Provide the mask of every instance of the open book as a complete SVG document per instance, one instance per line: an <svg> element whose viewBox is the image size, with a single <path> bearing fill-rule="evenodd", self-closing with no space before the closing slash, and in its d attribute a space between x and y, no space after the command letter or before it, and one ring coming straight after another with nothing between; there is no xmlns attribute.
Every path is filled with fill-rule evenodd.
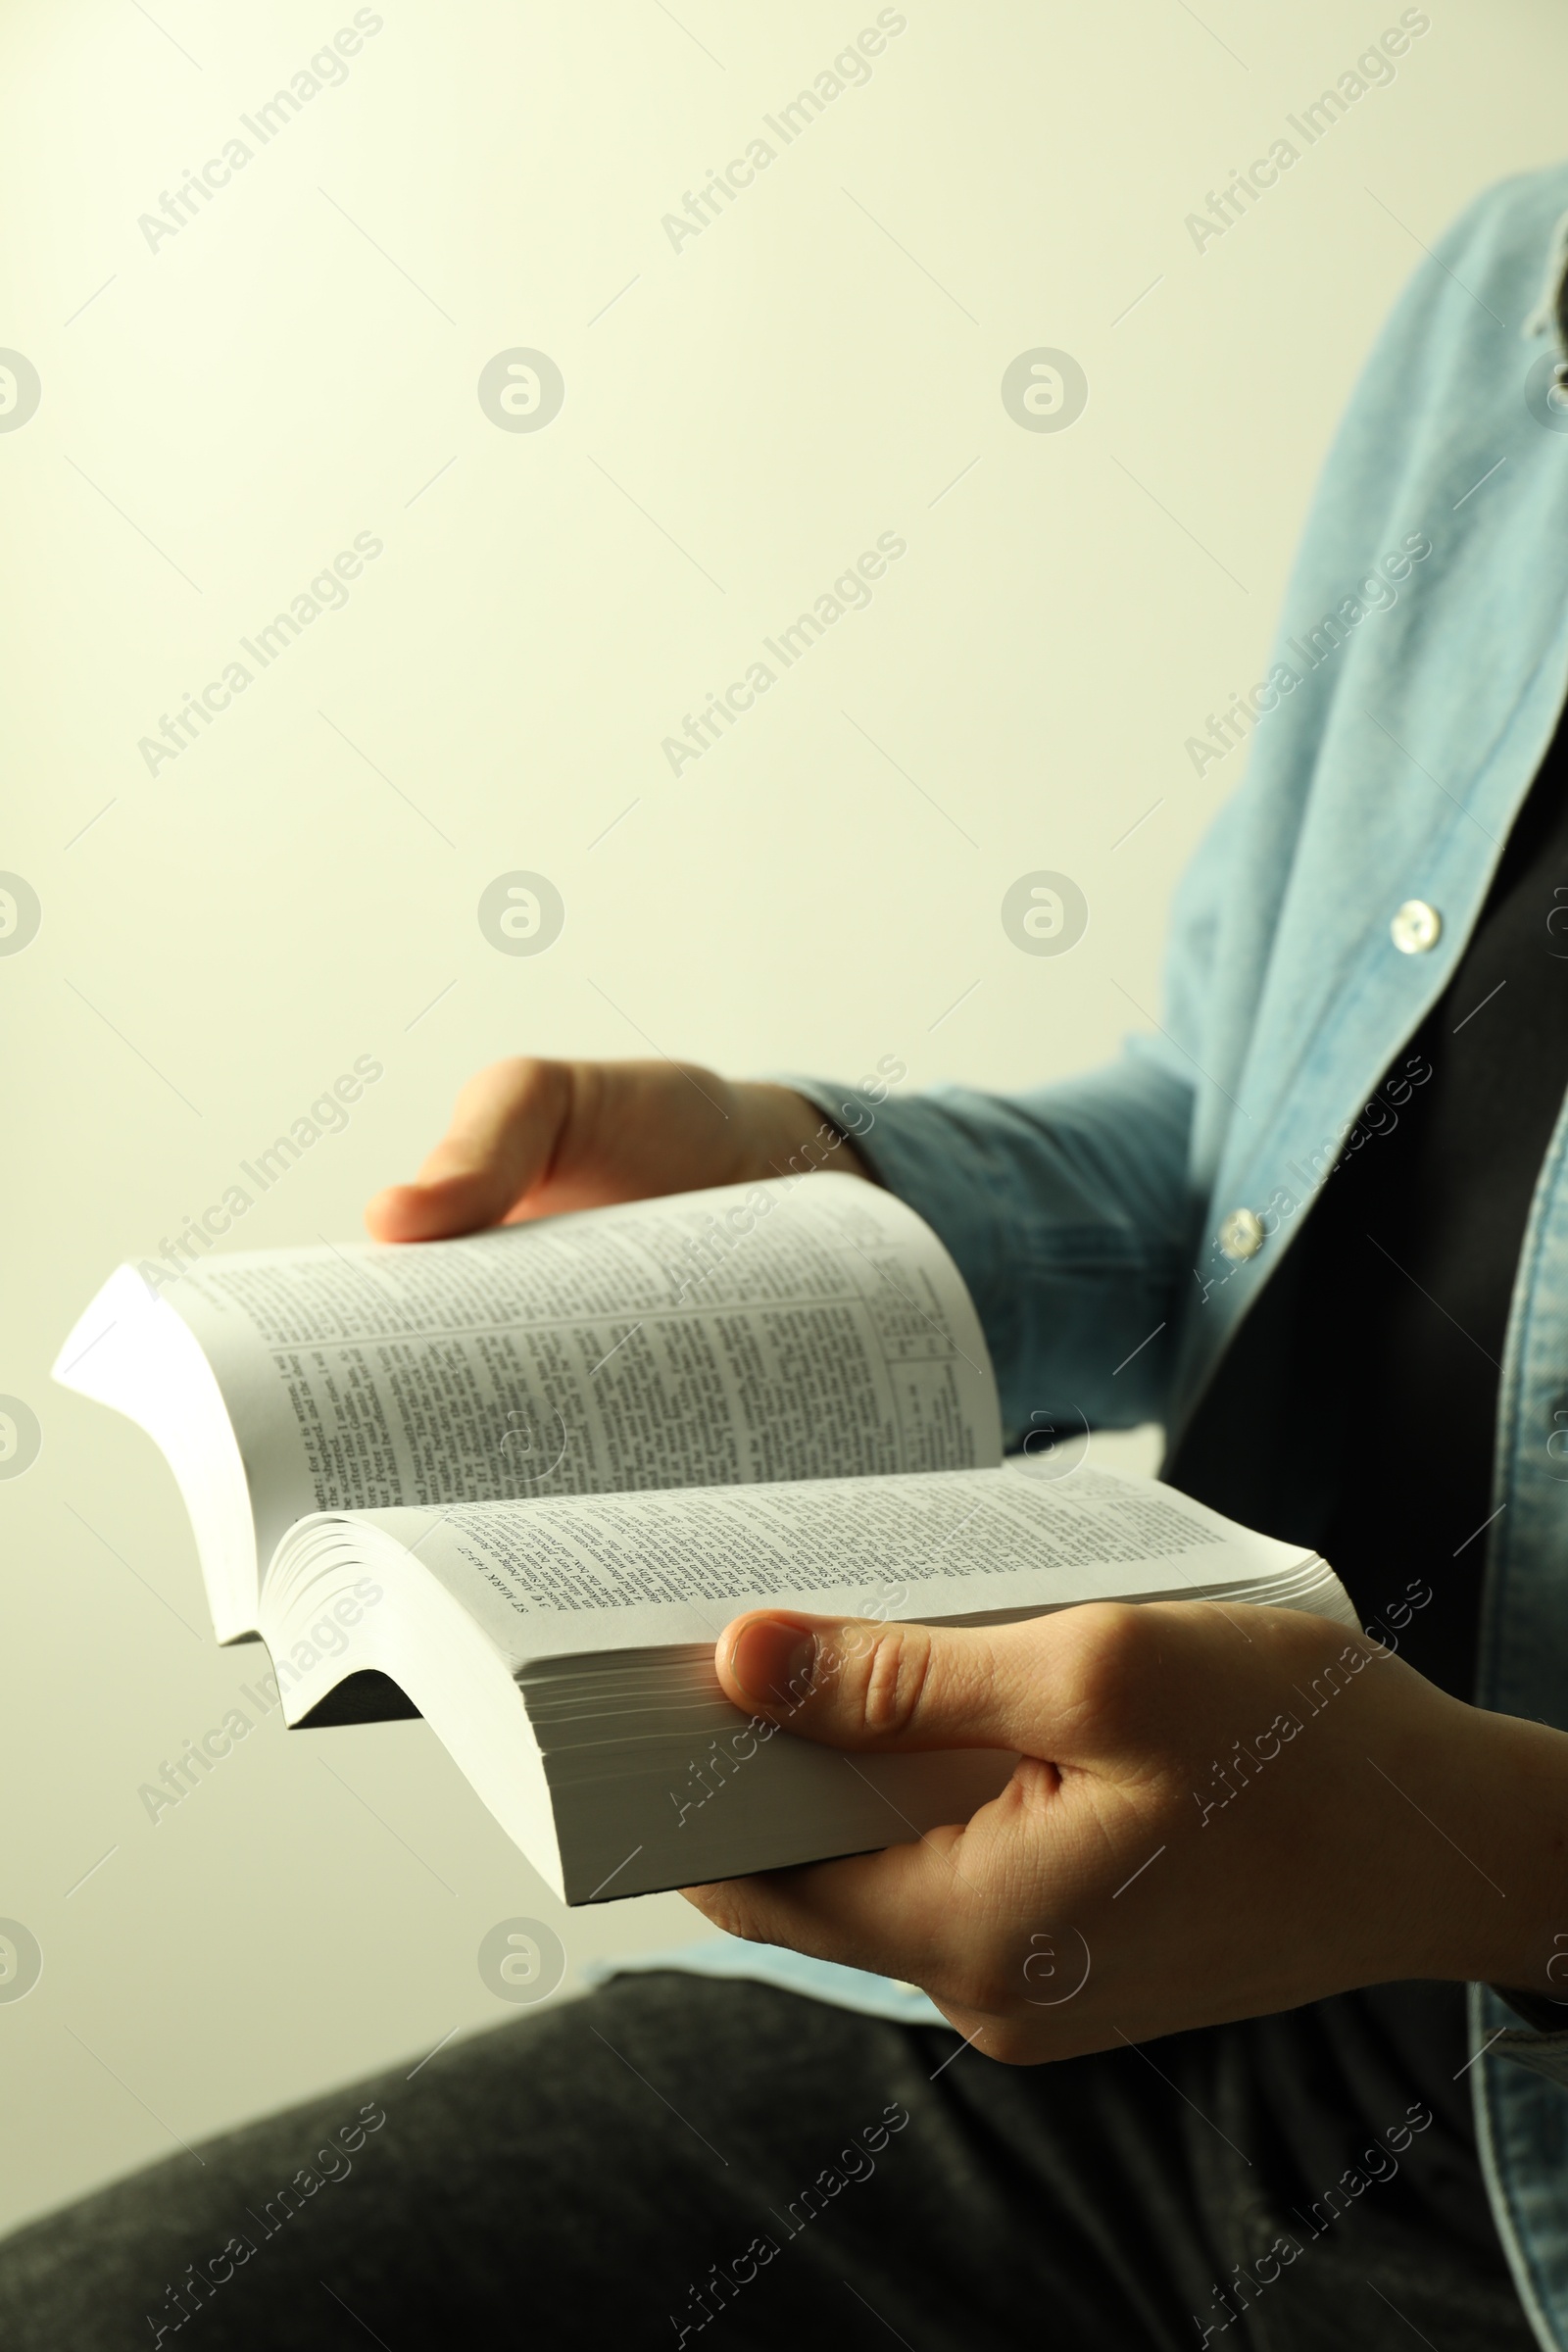
<svg viewBox="0 0 1568 2352"><path fill-rule="evenodd" d="M1003 1462L998 1394L977 1316L956 1268L920 1217L885 1191L846 1174L817 1174L618 1206L408 1248L329 1247L218 1255L174 1280L121 1266L67 1339L54 1377L137 1421L166 1454L188 1509L219 1640L263 1636L291 1725L422 1713L506 1831L567 1903L609 1899L882 1846L966 1817L1007 1780L1013 1757L991 1750L851 1759L744 1716L721 1694L711 1651L724 1623L750 1605L967 1624L1015 1620L1093 1598L1204 1596L1300 1606L1356 1626L1345 1592L1317 1556L1244 1530L1157 1483Z"/></svg>

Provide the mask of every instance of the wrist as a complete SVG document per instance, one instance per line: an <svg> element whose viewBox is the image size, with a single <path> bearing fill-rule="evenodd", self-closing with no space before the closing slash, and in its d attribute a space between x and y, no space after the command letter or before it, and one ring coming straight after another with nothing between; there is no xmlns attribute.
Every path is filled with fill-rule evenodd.
<svg viewBox="0 0 1568 2352"><path fill-rule="evenodd" d="M1449 1976L1557 1999L1568 1997L1568 1736L1532 1721L1472 1707L1470 1739L1464 1764L1466 1795L1462 1848L1470 1865L1449 1913Z"/></svg>
<svg viewBox="0 0 1568 2352"><path fill-rule="evenodd" d="M755 1173L760 1176L800 1174L833 1169L875 1181L872 1170L858 1152L848 1131L826 1116L808 1099L792 1088L769 1081L753 1081L736 1088L752 1108L756 1158Z"/></svg>

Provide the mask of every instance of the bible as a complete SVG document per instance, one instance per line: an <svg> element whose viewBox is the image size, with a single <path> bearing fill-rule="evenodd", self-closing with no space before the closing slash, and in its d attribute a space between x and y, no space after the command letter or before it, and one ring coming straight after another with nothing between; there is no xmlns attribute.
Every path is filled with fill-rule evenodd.
<svg viewBox="0 0 1568 2352"><path fill-rule="evenodd" d="M1005 1783L1015 1759L991 1749L851 1758L742 1713L722 1694L712 1645L726 1621L753 1606L971 1626L1013 1621L1091 1600L1198 1597L1293 1605L1357 1626L1344 1588L1317 1555L1248 1531L1156 1482L1004 1454L997 1386L974 1305L949 1253L913 1209L852 1175L816 1173L510 1224L473 1237L396 1248L329 1246L214 1255L177 1276L122 1265L67 1338L54 1377L133 1419L162 1448L188 1511L217 1638L266 1642L289 1724L301 1728L421 1714L516 1845L568 1904L607 1900L884 1846L967 1818Z"/></svg>

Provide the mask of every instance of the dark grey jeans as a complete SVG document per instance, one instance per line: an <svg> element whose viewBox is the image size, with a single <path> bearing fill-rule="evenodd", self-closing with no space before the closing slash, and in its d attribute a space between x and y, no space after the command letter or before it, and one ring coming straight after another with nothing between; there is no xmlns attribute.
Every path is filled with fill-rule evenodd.
<svg viewBox="0 0 1568 2352"><path fill-rule="evenodd" d="M596 1993L457 2044L412 2074L403 2066L206 2144L26 2228L0 2245L0 2343L9 2352L108 2352L161 2345L214 2352L323 2352L379 2343L391 2352L476 2345L613 2348L671 2345L913 2347L913 2352L984 2352L1029 2344L1062 2352L1174 2352L1211 2341L1292 2352L1430 2344L1439 2352L1527 2352L1534 2342L1494 2242L1436 2228L1420 2176L1423 2140L1337 2198L1284 2173L1247 2028L1218 2029L1033 2070L997 2067L943 2031L893 2026L760 1985L665 1974L621 1978Z"/></svg>

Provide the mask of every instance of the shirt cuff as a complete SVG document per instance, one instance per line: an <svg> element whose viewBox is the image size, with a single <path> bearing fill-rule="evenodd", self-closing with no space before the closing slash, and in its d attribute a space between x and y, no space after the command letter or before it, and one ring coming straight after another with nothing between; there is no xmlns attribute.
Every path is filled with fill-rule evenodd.
<svg viewBox="0 0 1568 2352"><path fill-rule="evenodd" d="M666 1971L759 1982L835 2006L897 2023L956 2031L919 1986L798 1953L792 1949L751 1942L720 1933L666 1950L611 1956L586 1964L583 1979L592 1986L619 1974Z"/></svg>
<svg viewBox="0 0 1568 2352"><path fill-rule="evenodd" d="M1555 2082L1568 2086L1568 2005L1544 1994L1491 1985L1487 1989L1524 2022L1529 2032L1505 2027L1484 2045L1490 2054L1511 2058Z"/></svg>

